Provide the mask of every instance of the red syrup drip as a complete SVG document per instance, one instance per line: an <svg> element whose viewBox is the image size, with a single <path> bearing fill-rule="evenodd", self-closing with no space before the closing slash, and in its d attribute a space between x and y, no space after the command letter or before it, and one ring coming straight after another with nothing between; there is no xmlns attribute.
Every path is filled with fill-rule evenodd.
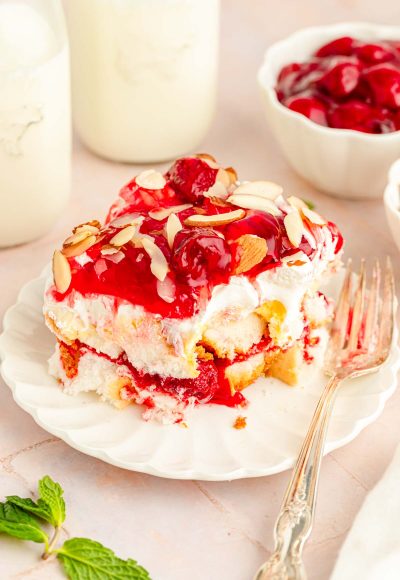
<svg viewBox="0 0 400 580"><path fill-rule="evenodd" d="M132 387L133 395L144 389L146 390L150 387L155 387L154 391L172 396L186 403L191 399L197 404L213 403L232 407L243 406L247 403L245 397L239 392L232 393L228 381L225 376L225 368L232 362L223 360L213 361L198 361L199 376L195 378L181 379L170 377L162 377L156 374L152 375L138 371L129 361L124 353L115 360L105 353L99 352L85 344L75 341L74 351L78 349L81 355L87 351L106 359L115 364L127 367L137 388ZM154 403L149 397L149 401L145 400L144 404L149 407L153 407Z"/></svg>
<svg viewBox="0 0 400 580"><path fill-rule="evenodd" d="M400 45L398 41L382 40L376 43L365 42L349 37L343 37L334 40L318 49L307 62L291 63L282 68L278 76L276 92L281 103L290 109L303 115L320 125L343 129L351 129L367 133L378 134L393 132L400 129Z"/></svg>

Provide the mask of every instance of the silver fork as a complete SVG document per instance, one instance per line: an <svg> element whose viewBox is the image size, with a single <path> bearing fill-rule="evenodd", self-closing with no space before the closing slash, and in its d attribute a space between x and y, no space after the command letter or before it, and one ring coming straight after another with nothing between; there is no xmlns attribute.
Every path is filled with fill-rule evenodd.
<svg viewBox="0 0 400 580"><path fill-rule="evenodd" d="M329 420L331 416L336 393L342 381L377 371L389 356L393 335L395 302L393 273L390 261L387 257L382 283L379 262L374 265L369 289L366 288L366 269L363 261L356 281L349 261L331 329L331 336L325 357L324 370L330 378L319 400L304 441L288 487L275 526L275 548L269 560L261 566L253 580L306 580L306 574L302 558L303 548L311 532L316 504L316 494L321 463Z"/></svg>

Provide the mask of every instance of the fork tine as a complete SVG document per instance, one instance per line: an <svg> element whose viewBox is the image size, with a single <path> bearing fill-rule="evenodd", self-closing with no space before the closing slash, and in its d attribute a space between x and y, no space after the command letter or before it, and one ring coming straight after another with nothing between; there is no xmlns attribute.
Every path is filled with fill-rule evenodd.
<svg viewBox="0 0 400 580"><path fill-rule="evenodd" d="M386 266L384 280L382 301L380 321L379 329L378 350L379 356L386 357L391 346L393 333L394 323L394 280L392 264L390 258L387 257L386 262Z"/></svg>
<svg viewBox="0 0 400 580"><path fill-rule="evenodd" d="M367 350L372 351L376 346L376 329L378 321L379 301L380 281L381 275L379 262L376 258L373 268L371 285L367 299L367 307L365 319L365 325L363 335L363 347Z"/></svg>
<svg viewBox="0 0 400 580"><path fill-rule="evenodd" d="M350 301L352 277L352 270L351 268L352 262L350 258L347 263L346 272L341 291L337 304L331 335L331 342L330 344L332 352L337 351L342 348L347 336L348 319L350 308Z"/></svg>
<svg viewBox="0 0 400 580"><path fill-rule="evenodd" d="M361 326L363 321L365 294L365 280L366 276L365 271L365 260L363 259L361 263L359 278L355 296L351 321L351 326L347 349L350 353L357 349Z"/></svg>

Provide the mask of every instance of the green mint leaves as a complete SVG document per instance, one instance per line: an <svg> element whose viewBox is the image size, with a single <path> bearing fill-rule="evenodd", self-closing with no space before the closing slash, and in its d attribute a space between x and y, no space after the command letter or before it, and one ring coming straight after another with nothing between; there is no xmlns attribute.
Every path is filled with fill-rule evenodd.
<svg viewBox="0 0 400 580"><path fill-rule="evenodd" d="M36 502L30 498L21 498L17 496L8 496L5 503L0 503L0 532L16 538L44 544L43 560L55 555L61 563L68 578L76 580L150 580L149 573L132 559L124 560L116 556L112 550L95 541L84 538L73 538L65 541L62 547L56 548L61 527L65 519L66 510L62 487L47 475L38 482L38 498ZM39 519L54 527L54 532L50 541L48 534L42 529Z"/></svg>
<svg viewBox="0 0 400 580"><path fill-rule="evenodd" d="M310 210L314 210L315 209L315 205L312 201L304 199L302 199L307 206Z"/></svg>
<svg viewBox="0 0 400 580"><path fill-rule="evenodd" d="M39 482L39 493L40 497L39 502L48 506L51 515L51 519L50 523L55 527L60 527L65 520L65 502L63 498L63 490L60 485L52 480L49 476L44 476Z"/></svg>
<svg viewBox="0 0 400 580"><path fill-rule="evenodd" d="M85 538L74 538L65 542L62 548L57 551L57 556L62 563L69 578L80 580L85 580L91 578L98 580L118 579L125 580L146 580L150 578L147 572L133 560L129 560L125 561L117 557L110 549L106 548L99 543Z"/></svg>
<svg viewBox="0 0 400 580"><path fill-rule="evenodd" d="M16 506L11 503L7 502L5 503L0 503L0 531L16 538L27 540L48 545L48 536L41 528L36 519Z"/></svg>

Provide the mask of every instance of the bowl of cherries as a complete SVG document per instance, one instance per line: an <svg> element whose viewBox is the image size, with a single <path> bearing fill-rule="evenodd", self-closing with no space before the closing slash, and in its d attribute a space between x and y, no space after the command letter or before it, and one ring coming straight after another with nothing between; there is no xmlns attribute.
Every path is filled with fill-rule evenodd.
<svg viewBox="0 0 400 580"><path fill-rule="evenodd" d="M345 23L303 29L267 49L258 77L268 122L288 161L299 174L319 189L333 195L354 199L374 198L382 196L390 166L400 155L400 27L360 23Z"/></svg>

